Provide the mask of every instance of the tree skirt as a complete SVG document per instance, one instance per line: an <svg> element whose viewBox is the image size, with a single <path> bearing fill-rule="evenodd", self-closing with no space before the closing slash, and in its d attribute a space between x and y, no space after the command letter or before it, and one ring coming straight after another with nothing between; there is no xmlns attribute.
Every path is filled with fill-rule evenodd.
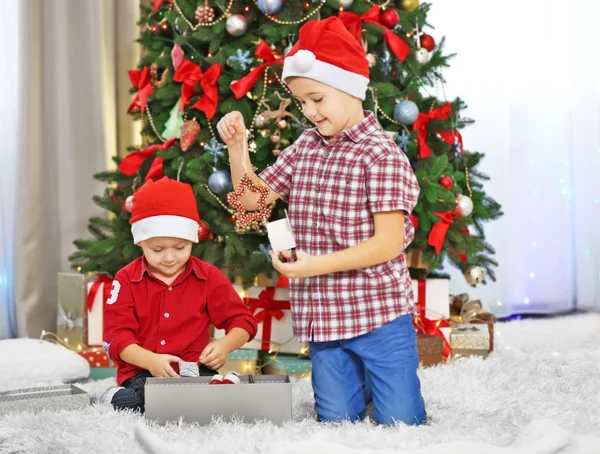
<svg viewBox="0 0 600 454"><path fill-rule="evenodd" d="M371 423L323 425L315 422L310 381L302 380L293 383L294 420L281 427L266 423L246 424L215 421L210 425L174 424L163 426L147 423L141 415L125 412L115 413L108 404L92 406L84 411L22 413L0 418L0 453L26 452L141 453L145 452L182 453L332 453L372 454L379 453L443 454L466 453L503 454L598 453L600 443L600 314L586 314L543 319L514 321L497 324L496 351L488 359L470 358L445 365L420 371L423 392L430 421L427 426L411 427L400 424L393 427L384 427ZM115 383L112 379L81 385L95 395ZM0 390L36 384L12 384L0 382Z"/></svg>

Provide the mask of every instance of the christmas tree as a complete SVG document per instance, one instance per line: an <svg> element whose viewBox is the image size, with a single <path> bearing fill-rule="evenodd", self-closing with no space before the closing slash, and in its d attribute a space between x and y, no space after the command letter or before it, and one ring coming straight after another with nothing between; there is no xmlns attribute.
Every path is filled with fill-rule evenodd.
<svg viewBox="0 0 600 454"><path fill-rule="evenodd" d="M203 228L201 241L194 246L193 254L230 272L230 278L241 277L245 285L251 285L258 274L272 272L264 223L258 221L242 229L226 196L232 189L227 152L214 127L223 114L236 110L243 114L248 130L252 161L257 173L275 161L279 152L293 142L309 124L299 106L280 79L283 59L304 22L337 15L366 49L372 80L363 108L374 111L380 123L408 156L421 186L419 202L411 218L417 232L410 248L409 266L414 277L441 268L444 257L463 270L469 283L480 283L486 274L494 280L494 250L485 240L482 223L502 216L500 205L484 192L482 182L488 178L476 170L484 154L466 149L459 131L473 121L461 115L467 105L460 99L446 100L443 73L453 55L444 53L444 39L435 40L426 21L430 5L411 0L388 1L379 5L367 0L154 0L153 8L140 5L142 30L139 42L145 51L137 69L128 72L132 85L132 103L128 112L143 123L144 147L133 150L123 159L114 158L120 168L93 176L108 184L104 194L93 200L112 214L107 218L90 218L89 229L94 238L75 240L77 251L69 258L76 269L113 274L142 253L133 243L129 225L131 196L145 180L165 176L192 184L196 194ZM270 207L272 221L284 216L285 204L280 201Z"/></svg>

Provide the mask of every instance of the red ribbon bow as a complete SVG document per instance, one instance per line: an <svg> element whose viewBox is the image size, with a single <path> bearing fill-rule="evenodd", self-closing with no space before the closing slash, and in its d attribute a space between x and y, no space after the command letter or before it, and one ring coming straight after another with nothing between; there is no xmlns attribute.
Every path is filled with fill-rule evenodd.
<svg viewBox="0 0 600 454"><path fill-rule="evenodd" d="M131 153L124 158L119 165L119 169L124 175L131 176L135 174L147 158L153 155L158 150L164 150L172 146L176 139L175 137L162 144L155 144L136 152ZM163 173L163 157L156 157L153 162L146 176L145 180L156 178L161 178Z"/></svg>
<svg viewBox="0 0 600 454"><path fill-rule="evenodd" d="M426 142L428 124L431 120L438 119L446 119L452 114L452 106L449 102L442 106L432 110L428 113L420 113L417 119L413 124L413 130L418 130L418 139L420 158L423 159L427 157L431 154L431 150Z"/></svg>
<svg viewBox="0 0 600 454"><path fill-rule="evenodd" d="M428 238L428 244L434 247L438 256L440 253L444 243L447 232L454 221L456 214L452 211L447 212L433 212L433 214L439 217L441 221L433 225Z"/></svg>
<svg viewBox="0 0 600 454"><path fill-rule="evenodd" d="M230 87L235 96L236 100L242 97L252 89L267 68L276 64L282 64L284 60L273 53L266 42L261 41L255 52L255 56L263 60L265 62L251 71L251 72L241 79L232 83Z"/></svg>
<svg viewBox="0 0 600 454"><path fill-rule="evenodd" d="M157 12L160 6L163 2L172 3L172 0L154 0L154 6L152 10L152 12Z"/></svg>
<svg viewBox="0 0 600 454"><path fill-rule="evenodd" d="M127 112L128 114L137 107L142 110L145 110L147 102L147 98L155 91L150 81L150 68L147 66L140 70L130 70L128 73L130 81L133 87L137 88L138 92L132 102Z"/></svg>
<svg viewBox="0 0 600 454"><path fill-rule="evenodd" d="M426 318L426 280L418 280L418 294L417 307L420 314L414 318L414 325L418 332L435 336L441 337L444 342L443 357L445 361L449 357L451 349L447 340L441 330L441 328L449 327L448 321L443 319L433 320Z"/></svg>
<svg viewBox="0 0 600 454"><path fill-rule="evenodd" d="M95 298L98 291L101 285L104 284L103 293L103 307L106 302L109 298L111 293L111 286L113 278L107 275L99 275L96 280L92 285L88 293L86 302L88 310L91 311L93 307Z"/></svg>
<svg viewBox="0 0 600 454"><path fill-rule="evenodd" d="M221 64L214 64L205 72L197 65L185 58L175 73L173 80L177 82L182 82L181 93L181 99L179 111L182 112L185 106L190 102L190 98L195 95L198 84L200 84L204 94L192 107L204 112L209 119L213 118L216 112L216 108L218 103L218 92L217 81L220 75L221 69Z"/></svg>
<svg viewBox="0 0 600 454"><path fill-rule="evenodd" d="M282 319L284 315L283 310L290 310L290 305L289 301L275 301L274 298L275 288L269 287L262 291L257 299L248 298L246 301L250 309L253 313L258 309L263 309L254 315L255 320L259 323L263 322L262 339L261 349L266 351L270 350L270 344L272 324L272 319L276 317L277 321Z"/></svg>
<svg viewBox="0 0 600 454"><path fill-rule="evenodd" d="M374 5L369 11L361 16L355 13L343 11L339 12L338 17L359 43L362 43L362 23L364 22L376 24L384 30L383 37L393 54L402 62L406 59L410 51L410 46L380 22L380 5Z"/></svg>

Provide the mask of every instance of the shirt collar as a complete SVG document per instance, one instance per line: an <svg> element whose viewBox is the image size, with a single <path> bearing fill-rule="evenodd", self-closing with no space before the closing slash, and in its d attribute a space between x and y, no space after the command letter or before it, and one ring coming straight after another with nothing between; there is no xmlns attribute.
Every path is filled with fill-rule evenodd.
<svg viewBox="0 0 600 454"><path fill-rule="evenodd" d="M365 118L351 127L338 133L336 136L340 141L347 137L348 138L356 143L360 142L374 132L380 129L380 127L373 112L364 109ZM316 127L309 130L315 134L323 140L328 140L321 135Z"/></svg>
<svg viewBox="0 0 600 454"><path fill-rule="evenodd" d="M199 268L198 264L194 262L194 257L190 257L190 258L186 264L186 267L182 274L177 278L175 282L180 282L187 278L193 271L197 279L206 280L206 277ZM149 277L151 276L151 272L148 267L147 262L144 256L142 256L140 270L138 278L131 280L135 283L139 283L143 278L145 273Z"/></svg>

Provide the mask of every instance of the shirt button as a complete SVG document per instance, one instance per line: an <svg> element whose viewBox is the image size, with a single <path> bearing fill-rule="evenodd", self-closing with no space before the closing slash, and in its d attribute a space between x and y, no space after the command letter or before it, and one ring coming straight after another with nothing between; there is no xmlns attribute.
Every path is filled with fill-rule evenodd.
<svg viewBox="0 0 600 454"><path fill-rule="evenodd" d="M320 191L320 187L318 185L316 188L316 192L319 192Z"/></svg>
<svg viewBox="0 0 600 454"><path fill-rule="evenodd" d="M166 342L165 340L161 340L160 344L163 346L167 343Z"/></svg>
<svg viewBox="0 0 600 454"><path fill-rule="evenodd" d="M172 287L171 286L167 288L169 289L167 290L172 291Z"/></svg>
<svg viewBox="0 0 600 454"><path fill-rule="evenodd" d="M169 318L170 314L168 312L164 314L165 319L166 318Z"/></svg>
<svg viewBox="0 0 600 454"><path fill-rule="evenodd" d="M346 179L346 184L350 184L351 180L350 179Z"/></svg>
<svg viewBox="0 0 600 454"><path fill-rule="evenodd" d="M326 152L324 156L327 158L328 156L329 158L330 153L328 152Z"/></svg>
<svg viewBox="0 0 600 454"><path fill-rule="evenodd" d="M312 223L312 226L315 227L317 226L317 222L316 221Z"/></svg>

